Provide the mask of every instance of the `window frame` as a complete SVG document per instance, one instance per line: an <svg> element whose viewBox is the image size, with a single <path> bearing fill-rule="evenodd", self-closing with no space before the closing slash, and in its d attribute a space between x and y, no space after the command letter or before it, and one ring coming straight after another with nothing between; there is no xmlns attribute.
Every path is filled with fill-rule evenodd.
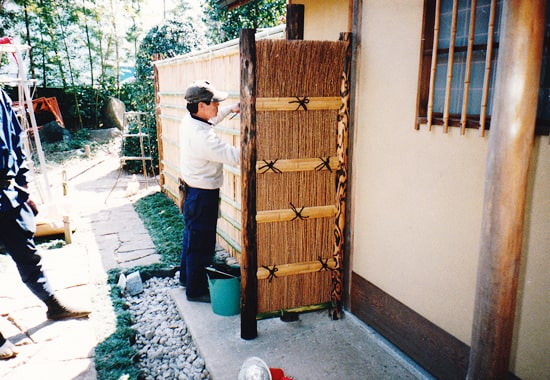
<svg viewBox="0 0 550 380"><path fill-rule="evenodd" d="M457 127L461 129L461 134L465 134L465 129L478 129L481 136L484 136L485 131L490 129L491 116L488 112L492 96L488 96L489 88L495 85L490 83L490 76L496 73L498 63L497 59L499 46L499 41L492 38L500 33L500 23L489 19L488 39L486 44L475 44L467 40L468 45L461 46L455 45L451 35L449 48L441 48L436 43L437 54L433 55L434 40L439 30L437 15L441 13L441 0L425 0L423 12L422 33L417 101L417 115L415 125L415 129L419 130L422 125L426 125L430 131L435 126L442 126L446 134L449 127ZM486 101L480 104L479 114L472 114L470 110L466 110L465 101L468 101L470 82L470 78L465 78L465 83L459 83L449 88L449 84L455 82L452 78L452 68L457 53L471 55L473 51L484 52L488 58L485 63L485 71L489 67L489 72L484 75L483 83L477 81L477 85L482 85L482 98L487 91ZM451 64L446 69L451 71L450 83L446 82L444 106L443 110L433 111L433 100L430 100L430 92L435 92L435 72L432 66L438 62L438 58L452 52ZM549 78L545 80L546 71L550 77L550 59L546 59L547 53L550 49L550 35L549 12L547 12L543 65L541 72L541 83L550 82ZM451 95L447 94L450 90L457 91L463 97L458 104L462 111L461 113L450 113L448 105L445 105ZM535 135L548 135L550 131L550 119L537 118ZM540 99L550 92L550 88L540 87L539 107L542 103ZM496 19L497 12L503 11L497 7L498 0L493 0L491 6L496 8L491 11ZM476 30L474 34L469 30L469 38L485 31ZM453 2L453 8L458 6L458 0L447 0ZM547 101L544 106L550 108L550 94ZM466 65L472 65L469 56L466 60ZM470 18L472 2L468 2ZM476 19L468 19L468 29L471 23ZM494 27L491 31L490 22L494 22ZM477 0L473 2L477 7ZM434 27L438 28L434 32ZM465 70L470 71L470 67Z"/></svg>

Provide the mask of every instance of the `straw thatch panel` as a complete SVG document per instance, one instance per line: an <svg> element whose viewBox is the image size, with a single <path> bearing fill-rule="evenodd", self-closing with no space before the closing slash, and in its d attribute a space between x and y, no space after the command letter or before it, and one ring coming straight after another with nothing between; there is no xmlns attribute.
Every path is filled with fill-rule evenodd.
<svg viewBox="0 0 550 380"><path fill-rule="evenodd" d="M337 198L336 194L337 142L339 109L341 104L340 90L347 44L342 42L299 41L257 41L256 46L256 97L257 172L256 183L258 287L258 315L269 314L277 311L330 303L333 285L331 271L338 266L333 257L335 242L334 234Z"/></svg>

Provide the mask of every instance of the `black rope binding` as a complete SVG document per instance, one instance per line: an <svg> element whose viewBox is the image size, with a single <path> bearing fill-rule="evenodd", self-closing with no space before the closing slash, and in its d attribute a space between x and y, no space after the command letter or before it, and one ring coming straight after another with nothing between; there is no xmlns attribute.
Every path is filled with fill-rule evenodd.
<svg viewBox="0 0 550 380"><path fill-rule="evenodd" d="M289 104L292 103L298 103L298 105L295 111L299 110L301 106L304 110L305 111L307 111L307 105L310 101L307 96L301 97L296 96L295 98L298 99L294 101L290 101Z"/></svg>
<svg viewBox="0 0 550 380"><path fill-rule="evenodd" d="M319 256L318 259L322 266L319 270L319 272L326 270L327 271L331 269L328 265L329 258L323 260L321 256Z"/></svg>
<svg viewBox="0 0 550 380"><path fill-rule="evenodd" d="M262 265L262 269L263 268L269 271L268 280L271 284L271 282L273 278L277 278L276 271L277 273L278 269L275 264L274 266L273 264L273 268L271 268L268 266Z"/></svg>
<svg viewBox="0 0 550 380"><path fill-rule="evenodd" d="M276 159L272 161L268 161L264 160L262 161L266 164L259 168L259 170L264 170L259 173L263 174L271 170L275 173L281 173L283 172L274 166L278 159Z"/></svg>
<svg viewBox="0 0 550 380"><path fill-rule="evenodd" d="M321 163L317 166L315 168L316 171L320 171L324 169L325 168L330 172L332 172L332 170L330 166L330 157L326 157L326 159L319 157L319 158L321 161Z"/></svg>
<svg viewBox="0 0 550 380"><path fill-rule="evenodd" d="M303 205L299 211L291 202L290 204L292 210L295 214L294 218L291 219L291 221L293 221L299 218L300 220L304 220L310 217L308 216L303 216L302 213L305 208Z"/></svg>

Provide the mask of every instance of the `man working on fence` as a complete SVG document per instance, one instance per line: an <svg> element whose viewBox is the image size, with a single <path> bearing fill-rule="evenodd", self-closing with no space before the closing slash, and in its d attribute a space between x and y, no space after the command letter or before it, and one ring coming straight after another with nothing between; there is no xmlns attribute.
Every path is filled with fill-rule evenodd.
<svg viewBox="0 0 550 380"><path fill-rule="evenodd" d="M180 283L185 286L187 299L191 301L210 302L205 266L211 265L215 250L216 235L219 201L219 190L223 183L223 164L240 165L240 150L222 141L214 131L213 126L222 120L231 112L239 113L239 103L219 108L220 102L226 99L228 94L217 90L208 81L194 81L186 90L185 97L189 114L183 119L180 129L180 157L181 187L186 196L182 208L185 226L183 236L180 275Z"/></svg>
<svg viewBox="0 0 550 380"><path fill-rule="evenodd" d="M87 317L91 312L83 310L75 310L62 305L54 295L41 266L41 258L38 254L34 241L36 205L29 198L29 194L27 190L27 176L29 171L23 150L21 138L22 130L16 115L11 106L11 101L4 91L0 89L0 120L1 124L0 135L0 242L15 262L23 283L47 306L47 319L54 320ZM0 359L9 359L17 354L16 348L0 333Z"/></svg>

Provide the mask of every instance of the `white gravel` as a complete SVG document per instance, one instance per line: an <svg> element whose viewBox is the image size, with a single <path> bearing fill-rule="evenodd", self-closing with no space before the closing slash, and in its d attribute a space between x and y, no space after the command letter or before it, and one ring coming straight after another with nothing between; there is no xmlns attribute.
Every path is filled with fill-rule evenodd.
<svg viewBox="0 0 550 380"><path fill-rule="evenodd" d="M177 308L169 293L169 289L180 286L175 278L158 278L154 277L143 283L143 293L133 296L125 296L135 323L131 327L137 331L135 347L138 352L139 360L138 365L145 375L145 380L162 379L193 380L210 379L210 375L205 366L205 361L200 355L183 319L179 315Z"/></svg>

